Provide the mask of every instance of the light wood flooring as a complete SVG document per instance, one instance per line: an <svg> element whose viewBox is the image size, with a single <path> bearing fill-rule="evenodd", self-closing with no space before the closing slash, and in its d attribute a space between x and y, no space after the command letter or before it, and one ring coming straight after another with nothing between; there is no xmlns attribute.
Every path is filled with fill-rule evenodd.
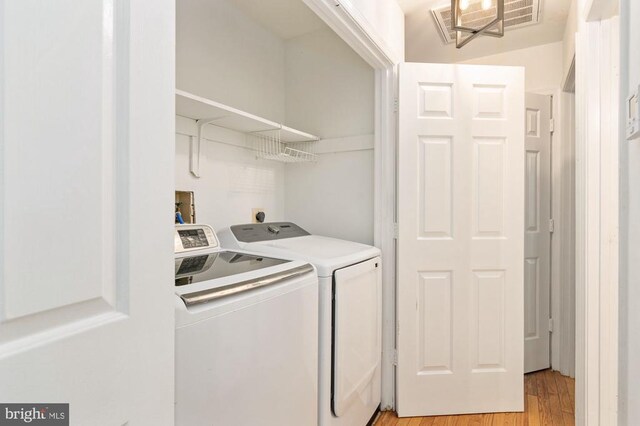
<svg viewBox="0 0 640 426"><path fill-rule="evenodd" d="M548 370L525 374L525 413L499 413L468 415L426 417L398 418L394 412L382 412L376 421L374 426L501 426L505 425L538 426L574 426L574 407L575 403L574 394L575 384L574 379L560 375L560 373Z"/></svg>

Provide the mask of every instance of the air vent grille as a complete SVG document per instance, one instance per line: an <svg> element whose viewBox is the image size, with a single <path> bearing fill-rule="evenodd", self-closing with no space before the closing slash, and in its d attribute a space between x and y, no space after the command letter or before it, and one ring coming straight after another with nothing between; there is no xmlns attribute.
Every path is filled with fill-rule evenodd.
<svg viewBox="0 0 640 426"><path fill-rule="evenodd" d="M505 0L504 15L504 22L505 30L512 29L539 23L539 0ZM464 26L472 28L480 28L490 22L495 17L497 12L495 7L485 10L482 9L480 3L473 3L462 13L462 22ZM448 43L455 41L455 33L452 28L452 21L451 6L447 5L432 10L436 25L444 41Z"/></svg>

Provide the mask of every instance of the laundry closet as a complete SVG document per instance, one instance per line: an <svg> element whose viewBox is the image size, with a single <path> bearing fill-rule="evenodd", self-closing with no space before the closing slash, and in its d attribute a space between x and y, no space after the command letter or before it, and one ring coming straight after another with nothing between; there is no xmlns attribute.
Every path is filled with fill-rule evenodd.
<svg viewBox="0 0 640 426"><path fill-rule="evenodd" d="M182 0L176 3L176 191L193 192L196 223L209 223L215 229L254 221L256 211L264 211L267 222L287 220L296 223L312 233L373 244L374 151L374 70L300 0L261 1L257 0Z"/></svg>

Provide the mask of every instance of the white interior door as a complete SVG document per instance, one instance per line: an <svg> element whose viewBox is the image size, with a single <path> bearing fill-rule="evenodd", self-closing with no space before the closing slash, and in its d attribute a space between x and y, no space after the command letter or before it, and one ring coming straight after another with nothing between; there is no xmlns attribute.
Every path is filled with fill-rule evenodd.
<svg viewBox="0 0 640 426"><path fill-rule="evenodd" d="M397 410L400 416L432 415L523 410L523 372L524 144L524 69L514 67L432 64L402 64L400 69L399 142L398 328Z"/></svg>
<svg viewBox="0 0 640 426"><path fill-rule="evenodd" d="M71 425L173 424L173 333L173 175L174 5L172 1L68 0L0 1L0 403L69 403Z"/></svg>
<svg viewBox="0 0 640 426"><path fill-rule="evenodd" d="M525 99L526 108L525 115L525 228L524 276L525 302L524 308L525 372L536 371L550 367L550 335L549 331L550 305L550 253L551 177L550 146L551 142L550 123L551 97L547 96L527 93Z"/></svg>

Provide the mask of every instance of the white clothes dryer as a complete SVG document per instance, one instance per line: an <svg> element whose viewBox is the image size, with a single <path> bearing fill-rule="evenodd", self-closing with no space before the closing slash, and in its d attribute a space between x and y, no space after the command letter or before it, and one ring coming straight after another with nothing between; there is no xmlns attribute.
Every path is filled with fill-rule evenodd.
<svg viewBox="0 0 640 426"><path fill-rule="evenodd" d="M222 247L239 249L302 260L312 263L318 272L320 288L319 304L319 426L365 426L376 413L380 404L381 384L381 251L375 247L353 242L310 234L293 222L270 223L238 225L219 231Z"/></svg>

